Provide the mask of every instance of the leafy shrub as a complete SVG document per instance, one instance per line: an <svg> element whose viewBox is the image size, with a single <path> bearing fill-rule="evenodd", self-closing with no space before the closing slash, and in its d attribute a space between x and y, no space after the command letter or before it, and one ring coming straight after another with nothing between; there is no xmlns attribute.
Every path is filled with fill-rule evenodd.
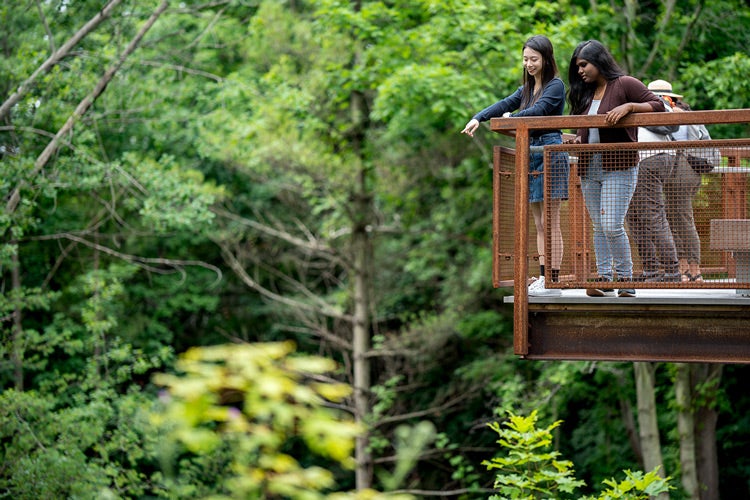
<svg viewBox="0 0 750 500"><path fill-rule="evenodd" d="M172 451L173 455L165 457L167 470L173 470L173 477L165 483L167 492L178 494L189 488L190 479L183 476L185 459L178 469L171 464L177 454L188 458L187 463L196 464L203 458L219 455L228 457L227 475L216 477L216 489L225 495L211 498L285 498L311 500L379 499L387 496L371 490L336 494L335 473L324 465L330 463L332 468L352 469L355 464L352 456L356 436L363 430L348 415L333 408L352 392L349 386L324 377L337 367L333 361L321 357L294 355L295 346L290 342L194 347L180 357L176 367L180 374L159 374L154 382L165 387L163 410L154 413L154 423L164 431L164 449ZM411 499L406 495L389 495L389 499Z"/></svg>
<svg viewBox="0 0 750 500"><path fill-rule="evenodd" d="M586 500L609 500L613 499L644 500L669 490L669 479L658 476L658 468L648 473L625 471L626 478L619 482L613 479L603 481L608 488L597 497L591 496L574 496L575 489L585 486L584 481L575 479L572 462L560 459L560 453L556 451L548 451L552 442L552 431L560 425L560 420L543 429L537 429L538 412L534 411L528 417L518 416L509 412L508 420L502 424L495 422L488 425L501 437L497 442L507 452L505 456L497 457L483 462L487 470L497 470L494 487L500 494L491 496L490 500L520 499L525 500L579 498Z"/></svg>

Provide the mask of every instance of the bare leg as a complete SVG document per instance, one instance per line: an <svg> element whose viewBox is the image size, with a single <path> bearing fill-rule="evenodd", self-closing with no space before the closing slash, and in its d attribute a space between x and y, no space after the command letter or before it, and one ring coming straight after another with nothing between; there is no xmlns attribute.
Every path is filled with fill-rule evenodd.
<svg viewBox="0 0 750 500"><path fill-rule="evenodd" d="M543 202L535 202L530 204L531 211L533 215L536 229L536 243L540 258L540 265L545 265L545 244L544 225Z"/></svg>
<svg viewBox="0 0 750 500"><path fill-rule="evenodd" d="M703 281L702 274L701 276L700 264L696 262L691 262L689 265L689 270L690 274L693 278L694 281Z"/></svg>
<svg viewBox="0 0 750 500"><path fill-rule="evenodd" d="M549 254L546 252L545 245L546 240L545 235L545 223L544 203L531 203L531 209L535 223L537 248L540 254L540 264L545 265L545 256L549 255L551 269L559 270L562 264L563 252L563 239L561 230L560 219L561 200L557 199L546 202L550 204L551 218L551 248Z"/></svg>
<svg viewBox="0 0 750 500"><path fill-rule="evenodd" d="M559 270L561 267L563 256L563 240L560 221L560 211L562 202L558 199L548 201L551 214L550 226L551 234L551 245L550 254L551 268L554 269Z"/></svg>
<svg viewBox="0 0 750 500"><path fill-rule="evenodd" d="M688 260L687 258L680 258L679 261L679 272L682 274L688 273L690 271L689 267Z"/></svg>

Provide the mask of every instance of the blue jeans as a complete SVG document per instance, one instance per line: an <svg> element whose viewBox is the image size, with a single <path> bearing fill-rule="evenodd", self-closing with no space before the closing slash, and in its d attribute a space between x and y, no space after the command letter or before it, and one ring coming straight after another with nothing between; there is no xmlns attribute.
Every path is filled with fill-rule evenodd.
<svg viewBox="0 0 750 500"><path fill-rule="evenodd" d="M632 279L633 266L630 243L625 228L625 218L637 183L638 166L621 170L602 170L601 155L592 156L585 175L581 177L582 192L588 212L593 224L593 237L598 275L612 280L615 272L618 279Z"/></svg>

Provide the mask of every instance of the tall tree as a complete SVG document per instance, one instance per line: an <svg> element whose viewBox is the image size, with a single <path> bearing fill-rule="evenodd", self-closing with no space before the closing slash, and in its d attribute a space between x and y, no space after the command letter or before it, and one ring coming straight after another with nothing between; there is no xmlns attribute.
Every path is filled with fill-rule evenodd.
<svg viewBox="0 0 750 500"><path fill-rule="evenodd" d="M689 364L679 363L676 365L675 382L675 398L678 414L678 427L680 447L681 481L688 498L692 500L700 500L700 492L697 475L695 432L695 420L692 405L692 400Z"/></svg>
<svg viewBox="0 0 750 500"><path fill-rule="evenodd" d="M636 387L640 446L643 457L644 469L649 471L658 468L662 478L667 476L662 457L661 442L658 422L655 392L655 373L656 367L655 363L634 362L634 371ZM669 499L669 493L661 493L658 498Z"/></svg>
<svg viewBox="0 0 750 500"><path fill-rule="evenodd" d="M719 415L720 384L724 367L720 364L699 363L690 366L690 385L695 416L694 440L696 444L696 468L701 500L712 500L720 498L720 488L721 484L718 465L716 429Z"/></svg>

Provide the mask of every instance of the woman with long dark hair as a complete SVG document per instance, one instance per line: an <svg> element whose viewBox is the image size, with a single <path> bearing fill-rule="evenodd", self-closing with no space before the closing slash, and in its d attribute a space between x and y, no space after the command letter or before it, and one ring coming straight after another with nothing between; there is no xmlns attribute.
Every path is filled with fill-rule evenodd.
<svg viewBox="0 0 750 500"><path fill-rule="evenodd" d="M632 280L633 267L630 243L624 225L626 214L635 189L638 175L638 152L633 150L580 154L578 167L584 200L593 225L593 235L598 277L596 286L587 289L587 296L608 296L615 295L610 283L614 277L625 282ZM607 48L597 40L589 40L579 44L574 51L570 61L568 98L571 114L604 115L607 123L613 126L630 113L666 111L663 102L639 80L624 74ZM605 143L637 142L637 127L608 128L583 128L578 130L575 142L584 144ZM617 295L621 297L635 297L635 291L624 282Z"/></svg>
<svg viewBox="0 0 750 500"><path fill-rule="evenodd" d="M514 93L479 112L468 122L462 132L472 137L481 122L497 117L510 117L563 115L565 100L565 85L559 77L552 44L548 38L542 35L534 35L525 42L522 52L524 71L523 84ZM530 296L560 295L560 289L546 288L545 277L546 255L550 258L550 274L553 281L558 280L563 253L563 241L560 226L560 209L562 201L568 199L569 162L567 153L553 153L549 179L552 196L544 201L543 155L539 153L529 154L529 200L535 223L537 247L540 255L540 277L532 282L528 292ZM561 130L533 130L530 134L530 146L540 146L562 143ZM552 248L545 252L544 222L544 205L546 201L551 212L551 229Z"/></svg>

